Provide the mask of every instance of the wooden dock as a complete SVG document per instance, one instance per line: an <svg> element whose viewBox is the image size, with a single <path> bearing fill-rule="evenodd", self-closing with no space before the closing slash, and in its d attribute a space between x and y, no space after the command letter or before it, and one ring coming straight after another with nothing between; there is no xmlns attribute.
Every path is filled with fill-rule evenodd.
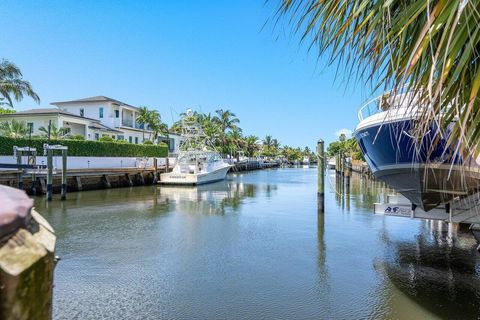
<svg viewBox="0 0 480 320"><path fill-rule="evenodd" d="M160 166L155 169L155 167L138 168L134 167L94 169L68 169L66 173L67 179L67 192L113 188L146 185L150 185L155 183L160 174L166 172L167 168L164 166ZM5 170L0 172L0 184L23 189L30 195L42 195L47 193L47 176L46 172L36 172L35 175L28 173L22 173L21 178L22 186L19 185L19 175L20 170ZM59 193L61 189L62 170L54 170L53 175L53 193Z"/></svg>

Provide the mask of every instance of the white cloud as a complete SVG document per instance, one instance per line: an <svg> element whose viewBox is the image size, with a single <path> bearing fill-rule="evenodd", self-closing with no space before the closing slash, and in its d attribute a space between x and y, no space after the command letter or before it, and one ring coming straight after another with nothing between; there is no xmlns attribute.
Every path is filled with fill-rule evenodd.
<svg viewBox="0 0 480 320"><path fill-rule="evenodd" d="M338 130L335 132L335 136L338 138L341 134L343 134L347 137L345 138L350 138L353 132L352 130L345 128L341 128L343 129Z"/></svg>

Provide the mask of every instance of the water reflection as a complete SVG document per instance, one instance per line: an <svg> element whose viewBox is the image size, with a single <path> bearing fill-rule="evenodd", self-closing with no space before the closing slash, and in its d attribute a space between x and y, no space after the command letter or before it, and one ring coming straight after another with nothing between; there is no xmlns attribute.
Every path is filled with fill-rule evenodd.
<svg viewBox="0 0 480 320"><path fill-rule="evenodd" d="M441 221L425 220L422 224L413 244L409 241L401 240L391 241L387 243L388 250L384 262L380 263L377 267L385 273L391 283L395 288L430 312L444 318L477 318L480 314L480 265L478 261L478 254L475 249L475 241L468 230L462 229L457 225L449 224Z"/></svg>
<svg viewBox="0 0 480 320"><path fill-rule="evenodd" d="M424 317L457 318L477 318L480 314L480 263L475 240L467 227L436 220L412 220L407 218L374 216L382 221L382 227L378 231L378 238L384 246L383 255L375 259L373 267L386 278L383 289L378 289L385 292L380 308L375 308L375 315L390 318L396 318L408 315L412 318ZM373 203L386 201L386 196L394 192L384 184L355 174L351 177L350 196L339 176L336 183L337 203L340 207L351 197L355 208L365 208L371 210ZM416 232L404 226L417 224L418 228Z"/></svg>
<svg viewBox="0 0 480 320"><path fill-rule="evenodd" d="M353 174L349 188L329 172L325 181L325 213L321 213L317 190L317 169L294 169L268 170L232 175L225 182L189 188L154 186L105 190L69 194L66 202L54 201L48 203L41 197L35 202L40 212L45 215L57 232L57 252L62 258L55 272L54 319L184 318L291 319L376 318L407 319L476 317L480 304L479 290L480 264L473 237L461 228L443 223L373 215L372 203L382 201L391 191L385 185Z"/></svg>
<svg viewBox="0 0 480 320"><path fill-rule="evenodd" d="M158 190L160 200L171 204L175 207L173 209L192 214L199 214L197 213L224 215L226 208L231 208L234 212L239 210L243 199L248 198L253 198L257 196L258 189L257 185L231 181L222 181L213 184L194 186L161 186ZM263 190L268 198L272 192L275 188L269 185L265 185Z"/></svg>

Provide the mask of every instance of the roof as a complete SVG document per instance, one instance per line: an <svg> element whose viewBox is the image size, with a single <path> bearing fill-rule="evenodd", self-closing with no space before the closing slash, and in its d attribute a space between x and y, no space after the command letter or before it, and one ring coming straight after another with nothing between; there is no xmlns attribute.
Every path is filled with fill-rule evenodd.
<svg viewBox="0 0 480 320"><path fill-rule="evenodd" d="M123 133L123 131L118 130L110 128L111 127L106 126L99 122L96 122L88 126L88 128L93 129L104 131L107 131L117 133Z"/></svg>
<svg viewBox="0 0 480 320"><path fill-rule="evenodd" d="M104 96L92 96L94 97L83 98L81 99L64 101L54 102L51 103L52 105L63 104L79 103L86 102L112 102L121 105L129 107L136 109L139 109L136 107L128 104L115 99Z"/></svg>

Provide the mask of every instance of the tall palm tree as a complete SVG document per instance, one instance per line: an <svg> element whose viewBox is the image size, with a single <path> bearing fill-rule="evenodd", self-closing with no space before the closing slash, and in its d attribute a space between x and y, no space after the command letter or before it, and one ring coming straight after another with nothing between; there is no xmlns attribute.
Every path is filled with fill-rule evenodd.
<svg viewBox="0 0 480 320"><path fill-rule="evenodd" d="M477 155L480 151L480 38L479 25L480 17L480 0L458 1L434 0L425 1L417 0L353 0L347 1L325 0L321 1L301 0L280 0L277 17L284 15L294 24L293 28L301 35L301 39L310 43L311 48L317 48L320 55L325 54L330 57L329 63L337 62L347 70L346 77L354 76L372 85L372 93L378 89L387 90L393 89L393 93L405 91L415 92L419 104L427 105L421 116L419 125L414 128L413 134L422 137L436 122L443 133L449 125L453 125L453 132L449 139L451 145L461 140L460 153Z"/></svg>
<svg viewBox="0 0 480 320"><path fill-rule="evenodd" d="M28 133L28 128L25 122L23 121L18 121L14 119L10 121L1 122L0 125L0 131L2 135L7 137L14 138L21 138L25 137Z"/></svg>
<svg viewBox="0 0 480 320"><path fill-rule="evenodd" d="M233 130L239 127L237 125L240 121L232 111L220 109L215 111L217 115L212 119L218 124L220 133L220 140L222 151L225 154L226 136L227 131Z"/></svg>
<svg viewBox="0 0 480 320"><path fill-rule="evenodd" d="M68 128L64 128L64 127L57 128L55 124L52 123L50 126L50 131L49 133L48 127L44 127L44 126L38 128L39 131L42 132L44 137L48 137L51 139L63 139L68 134L69 130Z"/></svg>
<svg viewBox="0 0 480 320"><path fill-rule="evenodd" d="M16 65L11 62L4 59L0 61L0 105L6 105L13 108L13 100L17 101L21 101L25 95L31 97L35 102L40 103L40 99L38 95L33 90L30 83L24 79L21 71Z"/></svg>

